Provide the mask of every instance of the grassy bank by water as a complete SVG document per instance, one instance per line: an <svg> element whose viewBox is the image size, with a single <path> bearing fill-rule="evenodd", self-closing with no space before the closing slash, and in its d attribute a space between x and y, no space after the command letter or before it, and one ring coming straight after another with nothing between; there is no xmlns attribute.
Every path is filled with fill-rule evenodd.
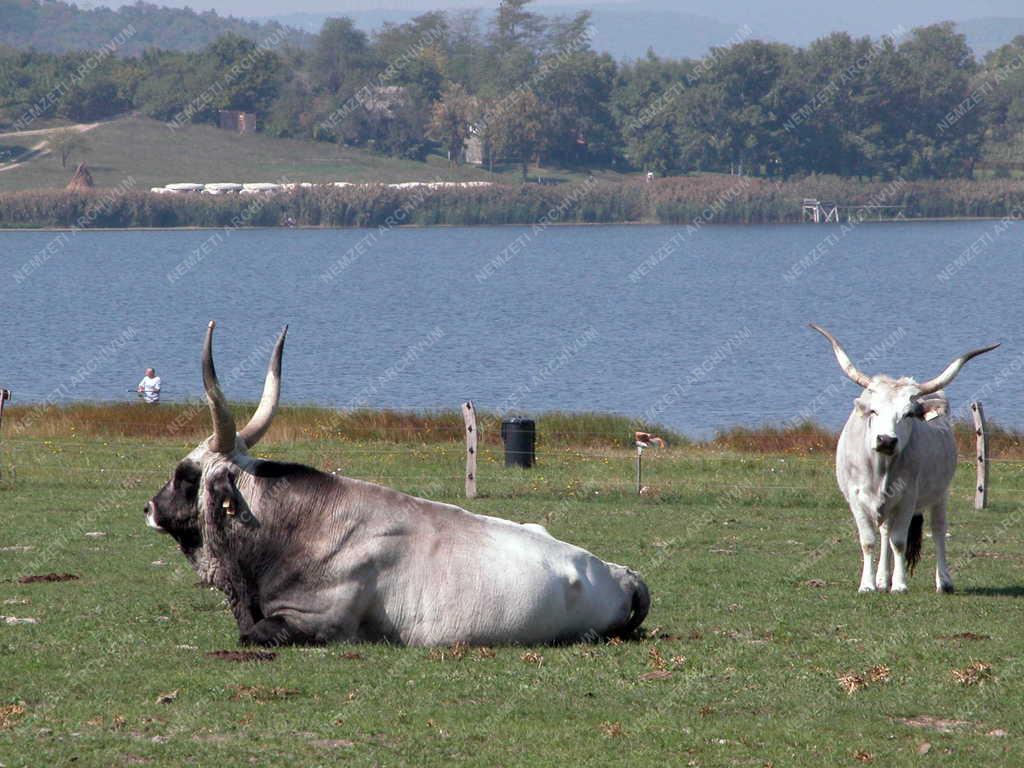
<svg viewBox="0 0 1024 768"><path fill-rule="evenodd" d="M593 448L633 448L635 431L642 430L662 436L670 445L700 451L732 451L740 453L833 454L838 434L811 423L790 427L730 428L705 441L695 441L664 426L606 413L545 412L535 416L540 448L550 445ZM79 403L56 408L44 405L16 405L5 408L4 434L17 438L50 439L71 436L93 438L144 438L198 442L210 433L209 412L204 400L190 403L166 403L156 408L134 403ZM282 407L271 426L270 439L281 442L326 440L339 442L462 443L464 426L460 411L434 411L414 412L366 409L339 411L311 405ZM989 424L989 452L996 457L1024 459L1024 434ZM500 447L500 416L482 410L478 415L481 442L489 447ZM956 431L961 457L972 457L976 446L973 425L957 422ZM237 423L244 423L255 407L250 404L233 405Z"/></svg>
<svg viewBox="0 0 1024 768"><path fill-rule="evenodd" d="M72 227L279 226L286 222L315 227L368 227L416 225L476 225L643 222L681 225L791 223L801 221L801 200L806 197L835 201L843 207L840 221L890 219L1020 217L1024 207L1024 181L997 180L981 181L859 182L826 177L779 182L743 177L705 175L645 181L586 180L562 185L525 185L501 183L479 188L395 188L380 184L342 188L320 187L266 196L155 195L132 185L81 192L50 190L0 193L0 227Z"/></svg>
<svg viewBox="0 0 1024 768"><path fill-rule="evenodd" d="M488 649L406 649L380 646L279 649L272 660L239 662L216 652L235 650L235 625L219 593L201 588L171 540L146 529L141 508L196 439L207 431L203 408L143 408L86 406L37 412L32 424L14 433L26 410L6 412L0 450L0 758L3 765L323 765L688 765L1010 765L1024 735L1024 686L1019 649L1024 533L1014 521L1024 497L1024 466L1018 460L992 463L992 507L972 511L974 466L965 460L954 481L949 549L958 594L932 592L930 541L908 595L857 595L860 557L852 522L833 481L830 451L759 452L736 444L674 444L645 454L647 494L633 493L633 451L617 441L629 422L564 417L562 431L538 417L542 437L538 467L528 471L505 469L492 435L480 453L480 499L461 499L463 451L454 415L353 414L326 431L315 431L324 411L289 407L257 453L300 461L515 520L543 522L553 534L643 572L654 598L644 639L620 644ZM608 433L606 445L585 437L592 432Z"/></svg>

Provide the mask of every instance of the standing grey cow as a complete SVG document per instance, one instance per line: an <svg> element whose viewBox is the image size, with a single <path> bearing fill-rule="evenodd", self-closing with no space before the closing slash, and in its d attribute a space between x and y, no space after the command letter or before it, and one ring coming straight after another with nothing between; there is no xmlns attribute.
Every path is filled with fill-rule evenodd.
<svg viewBox="0 0 1024 768"><path fill-rule="evenodd" d="M853 381L865 389L858 398L840 436L836 456L836 480L851 509L857 525L864 560L859 592L888 591L897 592L907 592L907 572L912 572L920 556L924 510L929 510L937 561L935 580L937 592L953 592L954 588L946 563L945 543L948 489L956 468L957 449L943 388L952 382L967 361L1000 345L993 345L973 350L953 361L941 374L921 384L908 377L896 379L883 375L868 376L857 369L836 339L826 330L813 323L809 326L829 339L841 369ZM880 542L877 574L873 575L873 556L878 535ZM895 560L890 572L889 549Z"/></svg>
<svg viewBox="0 0 1024 768"><path fill-rule="evenodd" d="M307 466L254 459L247 452L266 432L278 406L285 327L273 351L260 404L248 424L238 433L212 364L213 322L209 323L202 358L203 378L215 432L176 465L172 478L144 508L148 526L172 535L203 581L226 592L244 644L272 645L342 641L385 641L409 645L550 643L628 634L641 624L649 608L648 588L634 570L604 562L583 549L554 539L540 525L523 525L412 496L367 482L325 474Z"/></svg>

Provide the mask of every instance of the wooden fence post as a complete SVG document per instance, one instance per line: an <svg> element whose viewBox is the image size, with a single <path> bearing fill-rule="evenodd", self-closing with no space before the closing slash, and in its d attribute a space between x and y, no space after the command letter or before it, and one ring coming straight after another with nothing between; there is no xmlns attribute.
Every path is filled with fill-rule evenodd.
<svg viewBox="0 0 1024 768"><path fill-rule="evenodd" d="M4 402L11 399L11 391L0 387L0 428L2 427L3 416ZM2 433L2 428L0 431Z"/></svg>
<svg viewBox="0 0 1024 768"><path fill-rule="evenodd" d="M636 447L636 491L639 496L642 491L642 458L644 446L638 441Z"/></svg>
<svg viewBox="0 0 1024 768"><path fill-rule="evenodd" d="M475 408L471 400L462 404L462 410L466 431L466 459L465 492L466 498L472 499L476 497L477 493L476 483L478 434Z"/></svg>
<svg viewBox="0 0 1024 768"><path fill-rule="evenodd" d="M972 402L971 407L976 437L976 480L975 509L980 510L987 506L988 472L987 433L986 433L983 407L981 402Z"/></svg>

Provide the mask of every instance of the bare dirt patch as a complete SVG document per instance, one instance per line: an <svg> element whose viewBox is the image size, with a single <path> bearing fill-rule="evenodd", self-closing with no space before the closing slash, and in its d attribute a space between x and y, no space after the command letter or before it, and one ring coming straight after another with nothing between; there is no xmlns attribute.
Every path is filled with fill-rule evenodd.
<svg viewBox="0 0 1024 768"><path fill-rule="evenodd" d="M670 679L673 677L672 671L665 669L660 669L640 674L638 678L641 681L662 681Z"/></svg>
<svg viewBox="0 0 1024 768"><path fill-rule="evenodd" d="M970 721L946 718L928 715L918 715L913 717L903 718L894 718L896 722L912 727L917 728L936 731L942 733L954 733L965 729L975 725Z"/></svg>
<svg viewBox="0 0 1024 768"><path fill-rule="evenodd" d="M260 651L246 651L224 650L218 650L205 653L206 658L237 662L269 662L275 660L277 656L276 652Z"/></svg>
<svg viewBox="0 0 1024 768"><path fill-rule="evenodd" d="M942 636L938 639L950 641L977 641L990 640L991 636L983 634L980 634L969 631L965 631L957 634Z"/></svg>
<svg viewBox="0 0 1024 768"><path fill-rule="evenodd" d="M70 573L50 573L46 574L20 576L17 581L21 584L26 584L50 582L61 582L79 580L80 576Z"/></svg>
<svg viewBox="0 0 1024 768"><path fill-rule="evenodd" d="M237 701L247 700L261 703L286 699L299 695L300 691L296 689L280 687L269 687L258 685L233 684L226 687L234 692L230 700Z"/></svg>
<svg viewBox="0 0 1024 768"><path fill-rule="evenodd" d="M346 748L351 748L355 746L355 742L347 739L317 739L311 741L310 744L315 747L331 749Z"/></svg>

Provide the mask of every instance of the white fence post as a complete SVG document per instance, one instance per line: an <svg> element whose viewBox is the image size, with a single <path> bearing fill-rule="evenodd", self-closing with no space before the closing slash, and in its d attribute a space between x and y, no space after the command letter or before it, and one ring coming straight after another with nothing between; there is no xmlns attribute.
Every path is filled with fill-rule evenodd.
<svg viewBox="0 0 1024 768"><path fill-rule="evenodd" d="M988 477L988 466L987 435L985 429L985 423L983 407L981 402L972 402L971 407L976 437L976 479L975 510L981 510L987 506Z"/></svg>
<svg viewBox="0 0 1024 768"><path fill-rule="evenodd" d="M466 454L465 495L470 499L477 497L476 483L478 434L475 408L471 400L462 404L462 412L465 426Z"/></svg>

